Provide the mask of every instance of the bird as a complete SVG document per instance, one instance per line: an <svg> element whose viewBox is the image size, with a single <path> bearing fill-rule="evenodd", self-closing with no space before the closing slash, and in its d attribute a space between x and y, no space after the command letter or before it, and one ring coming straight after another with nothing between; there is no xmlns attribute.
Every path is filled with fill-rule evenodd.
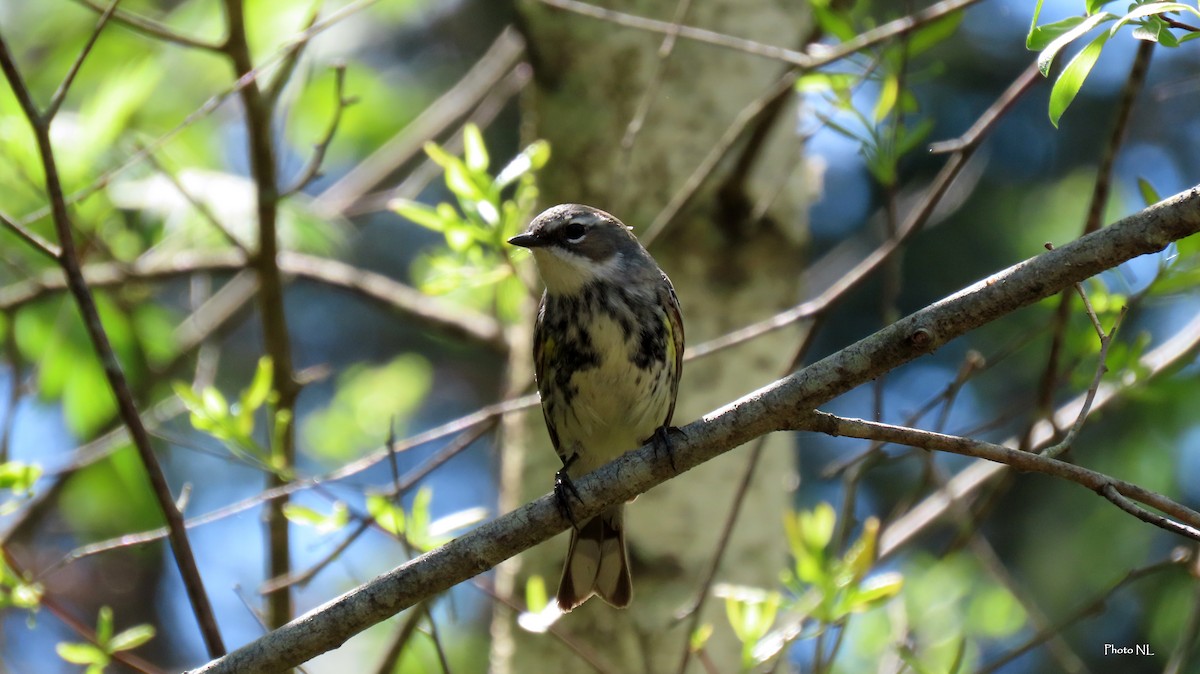
<svg viewBox="0 0 1200 674"><path fill-rule="evenodd" d="M576 524L570 510L571 481L652 440L670 451L669 437L682 369L684 330L679 302L671 281L627 225L605 211L579 204L562 204L550 208L533 218L525 232L507 240L511 244L529 249L545 287L537 314L533 342L535 376L546 426L563 467L556 476L555 492L573 527L556 599L559 610L568 613L595 594L617 609L629 606L633 592L626 541L623 504L619 504L586 521Z"/></svg>

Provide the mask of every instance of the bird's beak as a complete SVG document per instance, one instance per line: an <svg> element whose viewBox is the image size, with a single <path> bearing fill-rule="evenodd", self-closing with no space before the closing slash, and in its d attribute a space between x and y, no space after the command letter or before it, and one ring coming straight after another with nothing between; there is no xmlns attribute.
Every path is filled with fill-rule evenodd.
<svg viewBox="0 0 1200 674"><path fill-rule="evenodd" d="M525 233L510 238L507 243L530 249L546 245L546 241L537 235L530 233Z"/></svg>

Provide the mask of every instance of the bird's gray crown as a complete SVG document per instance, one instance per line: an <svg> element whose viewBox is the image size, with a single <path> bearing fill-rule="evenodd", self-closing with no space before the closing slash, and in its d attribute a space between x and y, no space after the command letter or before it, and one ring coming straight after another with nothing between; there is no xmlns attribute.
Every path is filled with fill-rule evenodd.
<svg viewBox="0 0 1200 674"><path fill-rule="evenodd" d="M525 233L510 239L510 243L529 248L556 248L598 263L611 259L619 253L625 253L624 257L637 259L646 253L628 227L609 213L588 206L577 204L562 204L548 209L533 219Z"/></svg>

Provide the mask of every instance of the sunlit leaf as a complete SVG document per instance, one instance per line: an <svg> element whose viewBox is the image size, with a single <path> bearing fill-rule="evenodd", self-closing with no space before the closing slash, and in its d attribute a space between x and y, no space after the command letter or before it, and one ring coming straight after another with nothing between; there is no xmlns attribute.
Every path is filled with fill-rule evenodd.
<svg viewBox="0 0 1200 674"><path fill-rule="evenodd" d="M1062 115L1077 95L1087 77L1090 73L1110 35L1108 32L1102 32L1095 38L1069 62L1053 86L1050 97L1049 114L1052 123L1056 128Z"/></svg>
<svg viewBox="0 0 1200 674"><path fill-rule="evenodd" d="M157 634L154 626L147 624L142 624L127 629L115 635L109 644L110 651L115 652L129 650L133 649L151 640Z"/></svg>
<svg viewBox="0 0 1200 674"><path fill-rule="evenodd" d="M1040 53L1038 59L1039 70L1043 76L1048 76L1054 59L1060 51L1072 42L1093 29L1101 23L1116 19L1114 14L1103 12L1088 17L1050 42ZM1099 43L1103 46L1103 40Z"/></svg>
<svg viewBox="0 0 1200 674"><path fill-rule="evenodd" d="M366 504L368 512L382 528L395 536L403 534L405 530L406 520L404 511L382 495L374 494L368 496Z"/></svg>
<svg viewBox="0 0 1200 674"><path fill-rule="evenodd" d="M1142 177L1137 178L1138 189L1145 206L1149 206L1159 202L1161 198L1158 192L1146 178Z"/></svg>
<svg viewBox="0 0 1200 674"><path fill-rule="evenodd" d="M469 171L473 173L481 173L487 170L489 163L489 156L482 135L478 126L472 123L467 123L463 130L464 152L464 161Z"/></svg>
<svg viewBox="0 0 1200 674"><path fill-rule="evenodd" d="M73 643L59 642L54 649L60 658L73 664L87 665L94 664L108 664L109 656L101 649L91 643Z"/></svg>
<svg viewBox="0 0 1200 674"><path fill-rule="evenodd" d="M1027 37L1026 47L1029 51L1041 51L1048 47L1052 42L1083 23L1086 17L1080 16L1073 16L1046 25L1033 27Z"/></svg>

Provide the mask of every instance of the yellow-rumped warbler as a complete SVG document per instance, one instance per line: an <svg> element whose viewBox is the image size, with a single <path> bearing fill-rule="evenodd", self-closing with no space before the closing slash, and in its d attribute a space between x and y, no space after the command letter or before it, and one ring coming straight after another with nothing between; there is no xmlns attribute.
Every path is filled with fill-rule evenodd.
<svg viewBox="0 0 1200 674"><path fill-rule="evenodd" d="M557 478L555 491L569 516L570 477L587 473L654 438L665 442L677 395L685 340L679 304L669 279L625 224L606 212L583 205L564 204L546 210L532 221L525 233L509 239L509 243L531 249L546 290L541 301L534 334L535 373L547 428L563 467ZM561 610L570 611L595 593L614 607L627 607L633 596L620 504L574 527L556 599Z"/></svg>

